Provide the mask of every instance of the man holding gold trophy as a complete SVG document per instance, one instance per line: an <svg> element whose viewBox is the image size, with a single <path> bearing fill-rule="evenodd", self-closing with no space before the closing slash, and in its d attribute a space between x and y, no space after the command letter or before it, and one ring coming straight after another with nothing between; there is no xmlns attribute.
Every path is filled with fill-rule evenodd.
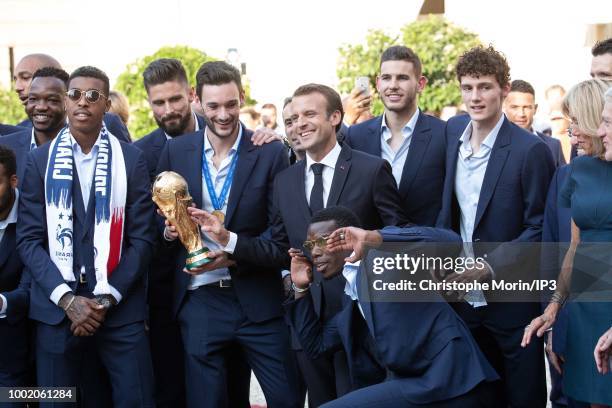
<svg viewBox="0 0 612 408"><path fill-rule="evenodd" d="M279 141L256 147L251 141L252 132L242 126L238 118L244 95L238 70L223 61L203 63L196 76L198 96L202 104L206 126L203 130L168 141L162 153L157 170L159 174L153 189L155 200L165 218L164 238L174 250L176 265L175 269L173 305L182 333L186 356L185 362L187 406L228 407L227 366L226 350L237 344L241 347L262 388L269 407L297 407L296 369L290 356L288 328L283 318L281 273L278 267L288 261L287 248L270 247L270 266L263 267L245 262L237 263L229 258L226 250L237 243L235 234L225 248L221 247L199 231L188 215L187 208L191 203L213 214L233 231L255 237L272 235L268 231L274 212L272 206L274 176L289 165L286 150Z"/></svg>

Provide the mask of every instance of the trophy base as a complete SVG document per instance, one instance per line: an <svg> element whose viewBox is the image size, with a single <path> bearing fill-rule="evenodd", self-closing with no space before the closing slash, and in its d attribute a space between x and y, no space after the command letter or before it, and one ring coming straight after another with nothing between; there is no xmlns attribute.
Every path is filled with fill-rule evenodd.
<svg viewBox="0 0 612 408"><path fill-rule="evenodd" d="M206 246L198 250L188 253L186 260L186 269L190 270L198 268L212 261L212 260L207 257L209 250Z"/></svg>

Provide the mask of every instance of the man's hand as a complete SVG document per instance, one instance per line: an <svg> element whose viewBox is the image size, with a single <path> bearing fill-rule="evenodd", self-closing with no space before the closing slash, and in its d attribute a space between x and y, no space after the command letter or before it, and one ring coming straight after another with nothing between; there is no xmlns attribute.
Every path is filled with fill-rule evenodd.
<svg viewBox="0 0 612 408"><path fill-rule="evenodd" d="M288 251L291 258L291 263L290 270L292 283L299 289L305 289L309 287L313 280L312 265L308 259L304 255L301 250L292 248ZM304 295L302 293L296 293L296 299Z"/></svg>
<svg viewBox="0 0 612 408"><path fill-rule="evenodd" d="M98 304L95 300L80 296L76 296L71 293L67 293L60 299L59 306L65 310L67 316L72 322L74 327L81 327L87 334L85 335L93 335L103 322L105 317L106 311L102 305Z"/></svg>
<svg viewBox="0 0 612 408"><path fill-rule="evenodd" d="M211 239L223 247L227 246L229 239L229 231L227 231L219 219L210 213L204 210L198 209L194 207L189 207L187 210L193 221L197 223L201 228L202 232L206 233Z"/></svg>
<svg viewBox="0 0 612 408"><path fill-rule="evenodd" d="M221 250L217 250L208 252L207 257L214 260L198 268L190 269L184 268L183 271L193 276L199 275L203 273L222 268L225 268L236 265L235 261L229 259L229 255L225 252Z"/></svg>
<svg viewBox="0 0 612 408"><path fill-rule="evenodd" d="M354 227L344 227L336 230L327 238L327 248L330 252L347 251L355 252L350 256L345 258L345 262L353 263L361 259L363 256L366 246L374 248L378 247L382 242L382 237L378 231L369 231Z"/></svg>
<svg viewBox="0 0 612 408"><path fill-rule="evenodd" d="M256 146L260 146L274 141L283 141L283 137L273 130L266 127L255 130L255 131L251 138L252 143Z"/></svg>
<svg viewBox="0 0 612 408"><path fill-rule="evenodd" d="M355 87L348 96L344 98L342 102L344 111L344 121L348 126L355 124L361 115L369 111L372 100L372 95L364 95L362 89Z"/></svg>
<svg viewBox="0 0 612 408"><path fill-rule="evenodd" d="M610 361L612 357L612 328L610 328L600 337L595 347L594 351L594 355L597 369L600 374L607 374L612 369Z"/></svg>

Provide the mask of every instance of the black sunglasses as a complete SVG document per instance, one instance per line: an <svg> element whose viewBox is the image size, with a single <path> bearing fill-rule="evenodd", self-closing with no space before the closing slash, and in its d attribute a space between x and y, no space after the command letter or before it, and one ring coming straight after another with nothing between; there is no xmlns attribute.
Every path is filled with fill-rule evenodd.
<svg viewBox="0 0 612 408"><path fill-rule="evenodd" d="M68 90L66 94L70 100L76 102L80 101L83 96L87 102L92 104L97 102L101 97L106 98L108 97L102 93L102 92L96 89L90 89L86 91L81 90L76 88L71 88L73 89Z"/></svg>

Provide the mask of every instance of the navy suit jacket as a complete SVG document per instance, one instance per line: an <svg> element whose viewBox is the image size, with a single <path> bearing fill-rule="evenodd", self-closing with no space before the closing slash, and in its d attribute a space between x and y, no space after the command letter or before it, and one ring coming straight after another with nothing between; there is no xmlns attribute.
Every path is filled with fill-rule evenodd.
<svg viewBox="0 0 612 408"><path fill-rule="evenodd" d="M145 316L145 267L152 252L152 245L154 240L153 209L145 160L139 149L125 143L121 143L124 157L127 177L127 194L125 207L122 255L119 263L109 279L109 283L123 296L122 300L108 311L104 324L108 326L119 326L143 320ZM20 191L19 220L17 231L18 251L32 276L29 314L32 319L52 325L59 324L65 317L65 312L49 299L54 288L65 282L60 272L48 255L45 194L45 175L50 142L32 151L28 156L26 168ZM94 182L91 189L87 212L85 210L77 171L73 167L73 269L76 277L80 275L81 265L85 266L89 292L94 290L95 284L93 235L94 231ZM66 282L75 291L78 282Z"/></svg>
<svg viewBox="0 0 612 408"><path fill-rule="evenodd" d="M510 243L500 245L488 254L487 261L495 271L496 278L501 279L505 273L514 273L518 270L528 268L520 262L534 262L524 254L524 246L512 245L517 242L541 242L541 237L546 195L554 170L554 162L549 148L536 136L520 128L505 118L492 149L481 189L474 226L472 241L476 243ZM447 166L442 209L438 221L438 226L460 232L460 211L455 194L455 181L460 137L470 120L468 115L462 115L449 119L446 129L448 144ZM513 327L527 323L539 311L539 306L530 303L514 304L507 308L503 303L490 303L488 307L489 312L498 315L494 320ZM525 309L522 313L517 308Z"/></svg>
<svg viewBox="0 0 612 408"><path fill-rule="evenodd" d="M410 221L416 224L431 226L435 225L442 203L442 197L444 182L446 153L445 122L432 116L420 112L412 137L399 186L399 191L403 208ZM352 148L380 157L382 153L381 144L381 127L383 115L382 115L365 122L349 127L346 134L345 142Z"/></svg>
<svg viewBox="0 0 612 408"><path fill-rule="evenodd" d="M156 170L158 165L160 155L167 141L165 133L162 128L157 128L157 129L146 135L134 142L134 145L143 151L147 164L151 179L153 182L157 174ZM205 126L205 122L203 118L196 114L196 118L198 122L199 129L203 129Z"/></svg>
<svg viewBox="0 0 612 408"><path fill-rule="evenodd" d="M4 136L13 133L17 132L24 129L24 127L20 126L16 126L4 124L0 123L0 136Z"/></svg>
<svg viewBox="0 0 612 408"><path fill-rule="evenodd" d="M128 130L126 126L117 114L110 112L106 112L104 115L104 122L109 132L119 139L119 140L127 143L131 143L131 138ZM18 124L19 126L31 129L33 125L30 119L26 119Z"/></svg>
<svg viewBox="0 0 612 408"><path fill-rule="evenodd" d="M27 155L30 150L30 146L32 131L31 129L23 129L15 133L6 136L0 139L0 144L11 149L14 153L16 157L18 183L21 185L27 159Z"/></svg>
<svg viewBox="0 0 612 408"><path fill-rule="evenodd" d="M558 140L552 137L540 132L535 132L540 139L544 141L551 151L555 166L557 168L566 164L566 162L562 151L561 142Z"/></svg>
<svg viewBox="0 0 612 408"><path fill-rule="evenodd" d="M28 341L26 316L27 312L29 284L23 273L23 265L16 249L16 224L9 224L0 243L0 292L5 297L7 302L6 317L0 320L0 370L6 370L15 374L22 373L27 369L28 359ZM21 277L25 280L20 284Z"/></svg>
<svg viewBox="0 0 612 408"><path fill-rule="evenodd" d="M366 260L361 263L357 278L357 291L363 315L355 301L344 295L344 307L333 319L322 325L315 315L311 294L285 304L288 320L299 337L307 355L311 358L340 349L345 349L354 388L360 388L381 381L380 367L385 368L394 380L403 380L402 392L410 402L424 404L449 399L466 393L483 381L494 381L498 377L479 349L466 326L445 301L436 293L427 294L431 301L411 302L377 302L361 296L372 286L368 276L363 269L365 264L372 263ZM415 242L430 235L431 231L415 226L406 234L400 231L397 241L408 241ZM444 236L450 236L452 240L460 240L453 232L434 231L434 241L446 240ZM373 341L374 353L367 349L363 340L368 334ZM368 258L389 254L373 250L366 254ZM359 325L365 320L367 330L359 330ZM387 237L394 235L394 231L389 231Z"/></svg>
<svg viewBox="0 0 612 408"><path fill-rule="evenodd" d="M226 228L242 237L255 237L263 233L272 222L273 213L272 202L275 176L288 166L288 157L284 145L277 141L258 147L251 143L252 132L243 126L238 159L231 188L229 193L225 223ZM269 263L254 263L247 258L238 260L236 267L229 268L235 290L239 301L248 318L253 322L261 322L282 315L282 287L280 269ZM193 201L198 208L202 208L203 193L202 178L202 153L204 141L204 130L169 140L161 154L156 172L171 170L180 174L186 179ZM170 244L175 247L174 312L178 314L190 281L190 276L182 271L185 265L186 250L177 240Z"/></svg>
<svg viewBox="0 0 612 408"><path fill-rule="evenodd" d="M407 220L400 205L399 195L388 163L383 159L361 152L353 150L346 143L342 148L335 168L326 208L339 205L350 209L356 214L364 229L378 229L388 225L405 225ZM306 199L305 182L306 160L304 159L279 174L275 181L274 207L277 211L274 220L274 224L263 238L252 238L239 236L233 256L237 259L252 260L262 265L274 262L277 267L288 269L290 261L286 252L287 246L300 249L306 237L312 214ZM321 313L321 289L322 276L315 271L315 284L312 288L317 314Z"/></svg>

